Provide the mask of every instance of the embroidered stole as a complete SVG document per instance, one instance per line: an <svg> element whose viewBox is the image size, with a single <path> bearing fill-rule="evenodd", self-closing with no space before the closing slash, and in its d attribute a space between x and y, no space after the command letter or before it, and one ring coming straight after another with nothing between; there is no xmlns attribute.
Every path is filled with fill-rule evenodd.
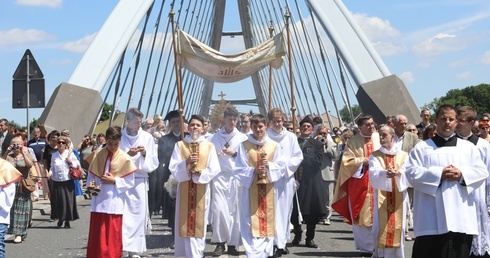
<svg viewBox="0 0 490 258"><path fill-rule="evenodd" d="M267 184L257 184L259 179L258 175L254 175L254 179L250 188L250 206L252 230L253 237L258 237L262 238L267 237L275 237L275 221L274 198L274 185L269 180ZM262 146L258 146L248 141L245 141L244 145L248 158L250 167L257 167L260 159L260 153L264 152L267 154L266 158L268 162L272 162L275 154L275 145L272 141L267 143Z"/></svg>
<svg viewBox="0 0 490 258"><path fill-rule="evenodd" d="M203 238L205 234L205 227L204 223L205 219L206 197L206 184L197 184L192 181L194 180L190 180L180 183L180 207L179 212L180 216L179 225L179 236L184 237ZM211 149L212 143L208 142L202 142L197 149L199 159L197 163L197 169L201 171L207 167L208 155ZM177 144L180 150L182 159L186 159L191 153L191 144L180 140Z"/></svg>
<svg viewBox="0 0 490 258"><path fill-rule="evenodd" d="M391 178L392 190L391 192L383 191L378 191L378 198L377 202L379 226L378 241L378 248L399 248L401 245L401 240L403 232L403 194L398 190L395 178ZM403 155L391 156L393 155L383 155L381 152L380 155L376 155L376 157L380 163L386 170L392 167L397 170L400 168L403 163Z"/></svg>

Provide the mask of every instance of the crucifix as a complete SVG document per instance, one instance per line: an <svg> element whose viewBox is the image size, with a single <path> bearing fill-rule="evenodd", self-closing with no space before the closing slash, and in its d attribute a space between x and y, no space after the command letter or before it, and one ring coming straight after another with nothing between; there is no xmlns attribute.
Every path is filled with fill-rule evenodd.
<svg viewBox="0 0 490 258"><path fill-rule="evenodd" d="M220 99L223 100L224 100L224 96L226 96L226 94L224 94L221 90L221 93L217 95L222 98Z"/></svg>

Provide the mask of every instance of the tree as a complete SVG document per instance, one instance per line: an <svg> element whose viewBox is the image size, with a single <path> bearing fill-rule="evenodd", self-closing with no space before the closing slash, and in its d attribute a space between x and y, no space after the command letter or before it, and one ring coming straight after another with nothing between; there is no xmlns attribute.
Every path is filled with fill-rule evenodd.
<svg viewBox="0 0 490 258"><path fill-rule="evenodd" d="M353 122L350 114L348 109L346 105L341 109L340 108L339 113L343 122L349 123ZM352 113L353 113L353 117L355 117L361 113L361 109L360 109L359 105L355 104L355 105L351 107Z"/></svg>
<svg viewBox="0 0 490 258"><path fill-rule="evenodd" d="M113 105L106 103L104 103L104 106L101 115L99 119L99 122L105 121L111 117L111 113L112 111Z"/></svg>
<svg viewBox="0 0 490 258"><path fill-rule="evenodd" d="M465 88L461 89L453 89L448 91L445 96L439 98L435 98L431 103L426 104L421 108L427 108L433 112L431 113L435 113L438 107L442 105L447 104L454 106L456 108L463 106L470 106L474 108L478 114L486 113L490 112L490 84L481 84L474 86L469 86Z"/></svg>

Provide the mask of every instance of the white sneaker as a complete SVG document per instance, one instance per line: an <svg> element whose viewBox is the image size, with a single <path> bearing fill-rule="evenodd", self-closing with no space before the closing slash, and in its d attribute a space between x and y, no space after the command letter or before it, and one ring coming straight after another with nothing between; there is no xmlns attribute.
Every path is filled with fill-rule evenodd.
<svg viewBox="0 0 490 258"><path fill-rule="evenodd" d="M20 236L16 236L13 242L16 243L21 243L22 241L22 237Z"/></svg>
<svg viewBox="0 0 490 258"><path fill-rule="evenodd" d="M141 258L141 256L139 254L130 252L129 251L128 256L130 258Z"/></svg>

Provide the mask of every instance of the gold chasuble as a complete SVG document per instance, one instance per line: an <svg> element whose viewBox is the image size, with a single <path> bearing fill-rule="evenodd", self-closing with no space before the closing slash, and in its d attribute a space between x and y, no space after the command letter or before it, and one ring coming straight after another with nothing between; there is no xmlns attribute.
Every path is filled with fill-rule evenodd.
<svg viewBox="0 0 490 258"><path fill-rule="evenodd" d="M112 153L106 149L108 148L104 148L99 151L95 151L90 154L85 160L90 163L89 172L100 178L104 175L105 171L106 164L108 159L110 160L109 172L116 177L122 178L136 171L138 169L132 161L129 155L120 149L113 153Z"/></svg>
<svg viewBox="0 0 490 258"><path fill-rule="evenodd" d="M254 179L250 188L250 206L252 229L252 233L253 237L258 237L262 238L267 237L275 237L275 221L274 198L274 184L267 179L267 184L258 184L259 176L254 174ZM261 153L266 153L266 158L268 162L272 162L275 155L275 149L277 145L272 141L268 141L262 146L254 144L245 140L244 145L248 158L250 167L258 167Z"/></svg>
<svg viewBox="0 0 490 258"><path fill-rule="evenodd" d="M395 181L395 178L391 178L392 191L390 192L379 190L377 203L379 224L378 243L378 248L399 248L401 245L402 234L404 234L403 229L403 194L399 190ZM409 155L406 152L400 151L396 156L385 154L380 151L375 151L373 155L384 169L394 168L395 170L399 170Z"/></svg>
<svg viewBox="0 0 490 258"><path fill-rule="evenodd" d="M0 159L0 186L5 186L18 181L22 179L22 174L9 162L3 159Z"/></svg>
<svg viewBox="0 0 490 258"><path fill-rule="evenodd" d="M180 183L180 207L179 212L180 216L179 225L179 234L181 237L204 238L204 228L206 197L206 184L196 184L191 180ZM201 171L207 168L208 156L213 145L212 143L206 141L198 144L196 151L198 154L197 170ZM191 144L184 141L180 141L176 142L181 154L182 160L184 160L191 155ZM190 169L190 165L188 165L188 169Z"/></svg>

